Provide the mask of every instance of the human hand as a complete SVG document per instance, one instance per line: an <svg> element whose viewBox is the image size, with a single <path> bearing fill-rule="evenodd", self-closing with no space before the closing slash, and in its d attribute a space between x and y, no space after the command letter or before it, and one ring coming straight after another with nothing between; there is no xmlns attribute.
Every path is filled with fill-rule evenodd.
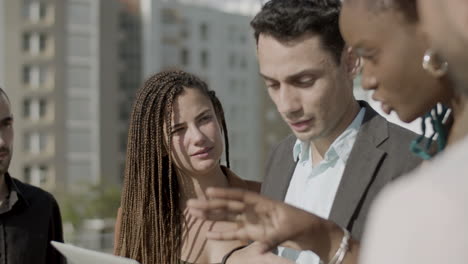
<svg viewBox="0 0 468 264"><path fill-rule="evenodd" d="M237 228L229 231L219 232L210 232L206 234L209 239L220 240L253 240L259 242L259 246L264 253L285 242L284 246L290 247L301 250L312 250L318 254L323 250L324 254L328 254L331 246L329 232L331 227L337 227L334 224L330 225L329 221L284 203L272 200L255 193L240 189L209 188L206 193L209 200L197 200L193 199L188 201L187 206L191 215L198 218L216 221L228 221L238 223Z"/></svg>

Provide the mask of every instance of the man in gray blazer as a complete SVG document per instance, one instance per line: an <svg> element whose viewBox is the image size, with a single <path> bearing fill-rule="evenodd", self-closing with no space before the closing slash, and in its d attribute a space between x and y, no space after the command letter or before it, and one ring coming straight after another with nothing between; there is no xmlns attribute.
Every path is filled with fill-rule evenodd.
<svg viewBox="0 0 468 264"><path fill-rule="evenodd" d="M385 120L366 103L357 101L353 94L353 80L360 68L359 59L346 47L339 30L338 19L341 6L341 0L271 0L265 4L250 24L255 32L260 73L265 82L270 96L284 120L290 127L293 134L281 142L272 152L267 163L266 174L262 187L262 194L293 205L317 215L317 225L327 226L331 223L349 231L354 239L360 240L365 220L371 201L385 184L417 166L422 161L410 153L409 144L417 135ZM299 263L319 264L320 258L313 253L280 248L279 255ZM231 255L229 263L269 263L252 252L255 244ZM328 229L317 235L318 244L327 247ZM365 50L366 43L362 43L360 54L374 56L377 51ZM383 104L382 109L389 114L392 110L392 106Z"/></svg>

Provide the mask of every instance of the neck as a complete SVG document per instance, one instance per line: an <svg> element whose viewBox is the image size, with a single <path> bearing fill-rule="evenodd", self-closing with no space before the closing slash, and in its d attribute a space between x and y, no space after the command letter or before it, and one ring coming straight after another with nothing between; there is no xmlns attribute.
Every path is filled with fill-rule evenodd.
<svg viewBox="0 0 468 264"><path fill-rule="evenodd" d="M325 154L328 150L333 142L340 136L353 121L359 112L360 107L358 102L354 99L347 108L344 114L338 124L333 130L325 136L312 140L310 146L311 147L312 159L314 165L319 163L322 161Z"/></svg>
<svg viewBox="0 0 468 264"><path fill-rule="evenodd" d="M451 145L461 139L468 135L468 96L458 96L451 102L451 106L453 119L453 124L450 130L448 141L448 145Z"/></svg>
<svg viewBox="0 0 468 264"><path fill-rule="evenodd" d="M190 174L186 172L179 170L177 171L177 175L182 196L180 207L185 208L186 201L193 198L207 200L205 192L208 187L228 187L228 180L226 176L223 172L221 166L217 166L208 172L203 174Z"/></svg>

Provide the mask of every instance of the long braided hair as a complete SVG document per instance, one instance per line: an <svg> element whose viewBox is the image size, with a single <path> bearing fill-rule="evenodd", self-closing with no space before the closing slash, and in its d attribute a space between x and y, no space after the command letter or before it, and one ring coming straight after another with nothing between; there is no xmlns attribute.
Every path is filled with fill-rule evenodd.
<svg viewBox="0 0 468 264"><path fill-rule="evenodd" d="M166 71L154 75L148 79L137 93L131 116L127 148L124 184L121 198L122 218L117 250L119 255L134 259L144 264L177 264L180 256L183 218L183 213L179 207L180 195L180 187L171 155L171 138L169 129L164 129L164 123L169 128L171 124L174 99L182 93L184 88L197 89L210 98L217 116L221 124L225 142L225 151L227 166L229 168L229 149L227 127L222 106L214 91L208 89L207 84L192 74L181 71ZM170 139L166 144L164 139Z"/></svg>

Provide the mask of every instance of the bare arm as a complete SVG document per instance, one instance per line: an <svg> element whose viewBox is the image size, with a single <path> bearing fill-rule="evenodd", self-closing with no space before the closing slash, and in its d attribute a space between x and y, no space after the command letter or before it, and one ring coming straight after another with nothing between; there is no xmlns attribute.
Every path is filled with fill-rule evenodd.
<svg viewBox="0 0 468 264"><path fill-rule="evenodd" d="M205 219L238 222L238 227L231 231L219 233L211 232L207 234L210 239L223 240L253 240L259 242L264 252L270 250L278 245L282 245L300 250L310 250L314 252L327 264L334 256L339 247L343 237L343 232L341 228L331 221L322 218L281 202L271 200L253 192L237 189L227 189L211 188L207 190L207 196L211 199L206 201L192 200L188 202L189 211L193 216ZM350 249L346 254L343 264L356 264L360 244L356 241L350 240Z"/></svg>

